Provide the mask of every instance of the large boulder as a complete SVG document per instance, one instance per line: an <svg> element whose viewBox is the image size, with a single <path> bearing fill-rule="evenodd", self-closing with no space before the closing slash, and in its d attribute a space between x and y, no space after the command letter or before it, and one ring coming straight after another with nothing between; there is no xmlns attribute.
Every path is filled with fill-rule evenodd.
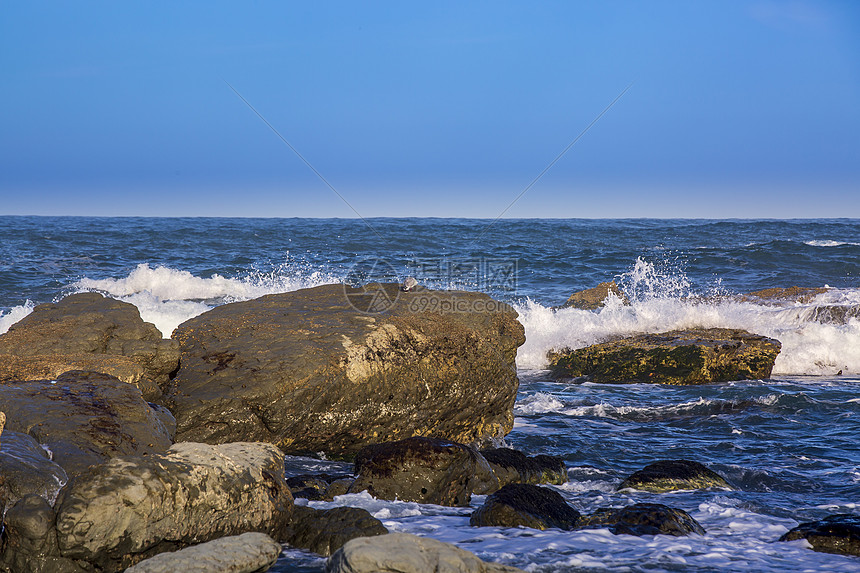
<svg viewBox="0 0 860 573"><path fill-rule="evenodd" d="M396 284L387 284L355 289L341 285L328 285L219 306L180 325L173 334L182 350L181 367L171 384L167 403L178 419L177 439L216 443L240 439L271 442L288 453L350 456L363 446L418 435L431 435L464 443L485 442L509 433L513 423L513 407L518 387L515 365L516 348L524 342L524 332L512 307L478 293L423 290L402 293ZM387 301L378 315L366 312L373 301Z"/></svg>
<svg viewBox="0 0 860 573"><path fill-rule="evenodd" d="M235 443L216 446L192 443L175 444L165 455L114 458L73 479L61 492L55 506L57 543L60 557L86 562L108 571L117 571L153 555L226 536L255 531L275 536L288 527L292 509L292 498L284 478L284 455L273 445L256 443Z"/></svg>
<svg viewBox="0 0 860 573"><path fill-rule="evenodd" d="M46 450L29 435L11 431L5 431L2 436L2 444L0 444L0 513L4 512L21 498L31 494L36 494L50 503L54 502L61 487L67 483L68 477L63 468L51 460Z"/></svg>
<svg viewBox="0 0 860 573"><path fill-rule="evenodd" d="M520 569L496 563L482 561L474 554L450 544L428 538L402 533L392 533L384 536L359 538L350 541L330 557L326 565L326 573L377 573L381 572L414 573L454 572L463 573L525 573Z"/></svg>
<svg viewBox="0 0 860 573"><path fill-rule="evenodd" d="M661 493L678 490L689 490L715 488L720 489L733 489L722 476L698 462L687 460L661 460L633 473L618 486L619 490L627 488L657 493Z"/></svg>
<svg viewBox="0 0 860 573"><path fill-rule="evenodd" d="M486 494L498 489L498 481L486 460L475 450L465 445L434 438L413 437L398 441L365 447L355 457L355 469L357 476L349 491L354 494L366 490L372 495L380 499L408 501L449 506L466 506L470 504L472 494Z"/></svg>
<svg viewBox="0 0 860 573"><path fill-rule="evenodd" d="M540 484L542 483L560 485L568 481L567 469L565 463L560 457L547 455L527 456L522 452L509 448L481 449L481 453L489 463L499 481L500 487L510 483Z"/></svg>
<svg viewBox="0 0 860 573"><path fill-rule="evenodd" d="M613 534L624 534L640 536L661 534L675 536L683 536L693 533L704 535L705 531L698 522L683 510L656 503L639 503L621 508L605 508L599 509L593 514L581 517L580 528L608 528Z"/></svg>
<svg viewBox="0 0 860 573"><path fill-rule="evenodd" d="M329 556L351 539L388 534L388 529L365 509L349 507L338 507L326 510L318 510L308 507L296 505L293 510L292 522L288 530L281 534L280 540L294 547L311 551L323 556Z"/></svg>
<svg viewBox="0 0 860 573"><path fill-rule="evenodd" d="M126 573L210 573L214 572L225 573L261 573L269 569L276 561L282 550L280 545L265 533L249 532L235 536L228 536L173 552L159 554L126 569Z"/></svg>
<svg viewBox="0 0 860 573"><path fill-rule="evenodd" d="M127 357L143 368L143 376L156 385L163 386L178 366L179 353L176 341L164 338L155 326L142 320L138 310L134 305L108 298L96 293L80 293L67 296L57 303L42 304L35 307L32 313L10 327L7 333L0 335L0 355L11 355L23 357L44 356L49 358L41 367L36 362L19 364L16 368L41 368L45 371L60 368L56 363L69 362L67 370L92 369L89 365L80 364L84 354L99 355L91 359L101 363L99 371L133 379L142 375L134 370L128 360L112 359L111 356ZM20 374L11 377L21 379Z"/></svg>
<svg viewBox="0 0 860 573"><path fill-rule="evenodd" d="M172 442L170 428L165 425L166 417L162 410L147 403L138 388L103 373L71 371L53 380L30 381L0 385L0 409L7 414L6 428L11 431L28 434L50 449L54 461L65 469L70 477L80 473L91 465L101 463L113 457L127 455L146 455L165 452Z"/></svg>
<svg viewBox="0 0 860 573"><path fill-rule="evenodd" d="M551 489L529 484L509 484L487 497L483 505L471 514L470 521L471 526L525 527L543 530L553 528L572 530L577 527L580 517L580 512L570 506L559 493Z"/></svg>
<svg viewBox="0 0 860 573"><path fill-rule="evenodd" d="M791 541L799 539L805 539L815 551L849 555L860 556L860 516L852 514L835 514L818 521L803 523L792 529L781 537L779 541Z"/></svg>
<svg viewBox="0 0 860 573"><path fill-rule="evenodd" d="M670 332L659 334L645 334L616 339L579 349L550 353L550 370L555 378L588 377L591 381L599 383L633 383L698 384L736 380L769 378L776 358L781 348L779 341L740 330L712 328Z"/></svg>
<svg viewBox="0 0 860 573"><path fill-rule="evenodd" d="M625 304L630 304L627 298L614 281L600 283L595 287L581 291L572 294L561 308L575 308L583 310L596 310L602 308L607 298L610 294L616 297Z"/></svg>

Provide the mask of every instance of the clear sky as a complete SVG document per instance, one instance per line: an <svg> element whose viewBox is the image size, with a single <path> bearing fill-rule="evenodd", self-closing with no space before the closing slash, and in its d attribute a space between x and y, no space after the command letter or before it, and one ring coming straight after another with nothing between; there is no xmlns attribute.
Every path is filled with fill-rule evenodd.
<svg viewBox="0 0 860 573"><path fill-rule="evenodd" d="M228 81L364 216L495 217L632 82L630 89L504 216L520 217L860 217L860 2L791 0L480 2L0 2L0 214L191 216L357 216L226 86Z"/></svg>

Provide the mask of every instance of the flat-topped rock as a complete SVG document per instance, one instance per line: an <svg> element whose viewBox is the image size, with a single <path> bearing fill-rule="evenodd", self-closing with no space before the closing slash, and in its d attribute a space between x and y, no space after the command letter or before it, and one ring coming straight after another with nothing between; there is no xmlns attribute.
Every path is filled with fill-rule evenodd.
<svg viewBox="0 0 860 573"><path fill-rule="evenodd" d="M689 460L663 460L650 464L641 470L633 473L618 486L619 490L628 488L659 493L680 490L689 490L715 488L720 489L733 489L724 478L701 463Z"/></svg>
<svg viewBox="0 0 860 573"><path fill-rule="evenodd" d="M219 306L180 325L173 334L182 351L181 367L171 384L167 403L178 419L177 439L217 443L240 439L271 442L290 454L352 455L365 445L427 434L464 443L485 442L509 433L513 423L513 407L518 386L515 366L516 348L524 342L524 331L513 308L480 293L422 290L401 293L399 285L388 284L356 289L342 285L328 285ZM384 312L368 313L374 299L386 301Z"/></svg>
<svg viewBox="0 0 860 573"><path fill-rule="evenodd" d="M658 334L641 334L626 338L619 338L579 349L551 352L549 356L552 375L557 378L571 378L584 377L597 383L635 383L696 384L749 379L765 379L770 377L774 362L781 348L779 341L740 330L713 328L669 332Z"/></svg>
<svg viewBox="0 0 860 573"><path fill-rule="evenodd" d="M625 304L630 304L627 298L614 281L600 283L595 287L574 293L571 295L561 308L576 308L582 310L596 310L603 307L606 300L610 293L619 299Z"/></svg>
<svg viewBox="0 0 860 573"><path fill-rule="evenodd" d="M860 556L860 516L852 514L835 514L818 521L802 523L782 536L779 541L790 541L800 539L805 539L815 551L856 556Z"/></svg>

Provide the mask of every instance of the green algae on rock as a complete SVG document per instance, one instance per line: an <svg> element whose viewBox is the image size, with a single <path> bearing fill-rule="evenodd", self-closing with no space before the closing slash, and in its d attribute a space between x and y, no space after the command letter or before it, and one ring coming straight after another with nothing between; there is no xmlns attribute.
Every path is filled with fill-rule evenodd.
<svg viewBox="0 0 860 573"><path fill-rule="evenodd" d="M568 378L587 377L590 381L600 383L633 383L698 384L747 379L765 379L770 377L774 362L781 348L779 341L737 329L710 328L668 332L659 334L641 334L626 338L620 338L575 350L554 351L549 354L551 374L556 378Z"/></svg>
<svg viewBox="0 0 860 573"><path fill-rule="evenodd" d="M661 493L679 490L689 490L715 488L724 489L733 489L723 477L698 462L687 460L662 460L651 464L632 474L619 485L618 490L629 488L657 493Z"/></svg>

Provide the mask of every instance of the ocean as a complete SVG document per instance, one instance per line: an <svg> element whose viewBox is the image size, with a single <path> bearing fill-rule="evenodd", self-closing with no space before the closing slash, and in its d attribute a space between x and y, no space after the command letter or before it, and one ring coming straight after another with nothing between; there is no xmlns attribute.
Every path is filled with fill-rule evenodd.
<svg viewBox="0 0 860 573"><path fill-rule="evenodd" d="M374 500L366 494L341 496L333 502L309 502L319 508L348 505L366 508L389 528L450 541L485 558L534 571L722 571L860 571L860 558L812 552L803 540L783 544L776 540L796 524L836 513L860 513L860 220L642 220L295 219L0 217L0 334L36 306L74 292L95 291L133 304L167 336L182 322L220 304L329 283L415 279L433 288L479 290L515 305L527 335L517 357L520 384L514 429L503 442L526 453L560 455L569 467L570 482L557 489L581 512L639 502L659 502L688 511L708 532L703 536L614 536L604 529L574 532L469 527L467 509ZM544 369L548 349L586 346L612 335L696 327L742 328L783 342L771 379L696 386L570 384L551 380ZM659 459L692 459L724 475L735 489L658 494L614 490L625 476ZM628 306L614 299L598 312L559 308L571 293L614 279L631 302ZM767 287L832 287L810 300L765 304L733 296ZM324 559L288 548L272 571L323 571ZM290 458L287 470L294 472L350 469L343 464L322 459Z"/></svg>

